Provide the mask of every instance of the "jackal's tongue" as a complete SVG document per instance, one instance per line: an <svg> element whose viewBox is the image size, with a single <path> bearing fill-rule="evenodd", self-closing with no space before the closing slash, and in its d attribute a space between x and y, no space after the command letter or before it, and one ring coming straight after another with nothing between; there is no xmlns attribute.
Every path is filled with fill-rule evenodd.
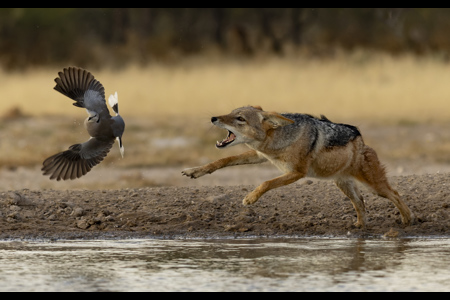
<svg viewBox="0 0 450 300"><path fill-rule="evenodd" d="M229 144L234 141L236 137L235 134L230 131L229 130L227 138L220 142L218 141L217 140L216 147L223 147Z"/></svg>

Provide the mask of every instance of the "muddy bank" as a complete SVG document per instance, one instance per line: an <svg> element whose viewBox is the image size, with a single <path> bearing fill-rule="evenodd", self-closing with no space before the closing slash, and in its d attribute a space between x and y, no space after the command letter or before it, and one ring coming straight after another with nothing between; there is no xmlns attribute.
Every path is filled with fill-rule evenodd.
<svg viewBox="0 0 450 300"><path fill-rule="evenodd" d="M268 192L254 206L243 206L241 201L256 185L163 187L110 190L15 190L0 193L0 239L17 239L40 238L61 239L151 237L162 238L207 238L261 236L275 237L280 236L330 236L371 237L450 236L450 190L450 173L443 174L399 176L389 178L417 217L417 222L410 226L402 226L398 211L390 201L376 196L362 189L366 203L368 222L366 229L355 228L356 215L350 201L330 181L306 180Z"/></svg>

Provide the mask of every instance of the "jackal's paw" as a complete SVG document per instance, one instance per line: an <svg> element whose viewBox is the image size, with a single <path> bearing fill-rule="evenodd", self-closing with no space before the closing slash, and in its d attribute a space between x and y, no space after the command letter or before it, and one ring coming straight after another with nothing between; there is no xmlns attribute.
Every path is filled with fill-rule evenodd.
<svg viewBox="0 0 450 300"><path fill-rule="evenodd" d="M415 215L412 212L408 215L402 216L402 223L406 226L413 225L417 224L417 219Z"/></svg>
<svg viewBox="0 0 450 300"><path fill-rule="evenodd" d="M364 229L365 227L365 223L362 223L358 221L353 224L356 228Z"/></svg>
<svg viewBox="0 0 450 300"><path fill-rule="evenodd" d="M184 175L194 179L202 176L206 174L208 174L200 167L196 167L192 168L189 168L182 171L182 175Z"/></svg>
<svg viewBox="0 0 450 300"><path fill-rule="evenodd" d="M256 202L259 198L258 196L257 198L257 196L250 193L251 194L249 194L245 197L243 201L243 205L250 205Z"/></svg>

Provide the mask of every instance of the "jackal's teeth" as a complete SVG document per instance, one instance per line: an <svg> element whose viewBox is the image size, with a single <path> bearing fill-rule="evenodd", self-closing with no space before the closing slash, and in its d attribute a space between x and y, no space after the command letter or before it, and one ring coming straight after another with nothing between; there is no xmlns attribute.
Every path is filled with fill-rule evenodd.
<svg viewBox="0 0 450 300"><path fill-rule="evenodd" d="M216 147L217 147L221 148L226 146L230 144L236 139L236 135L233 132L229 131L228 130L228 134L226 138L220 142L218 140L216 143Z"/></svg>

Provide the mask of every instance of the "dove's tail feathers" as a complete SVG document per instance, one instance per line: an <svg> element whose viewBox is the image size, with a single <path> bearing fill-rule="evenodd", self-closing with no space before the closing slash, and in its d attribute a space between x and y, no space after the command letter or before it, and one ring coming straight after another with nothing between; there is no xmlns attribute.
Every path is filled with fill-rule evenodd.
<svg viewBox="0 0 450 300"><path fill-rule="evenodd" d="M109 104L116 114L117 115L119 115L118 102L118 95L116 91L114 95L110 95L108 100Z"/></svg>

